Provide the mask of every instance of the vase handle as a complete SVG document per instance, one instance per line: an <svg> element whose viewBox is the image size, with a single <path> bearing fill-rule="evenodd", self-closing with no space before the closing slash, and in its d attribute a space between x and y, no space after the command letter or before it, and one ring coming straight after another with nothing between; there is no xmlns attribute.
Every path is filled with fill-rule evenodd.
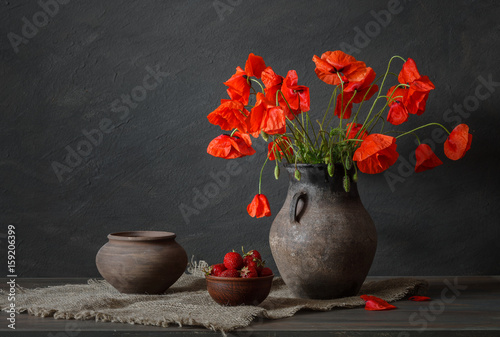
<svg viewBox="0 0 500 337"><path fill-rule="evenodd" d="M297 192L293 197L291 202L290 213L290 220L292 223L295 222L299 222L299 218L296 212L297 212L297 206L300 199L303 198L304 200L304 207L306 206L307 198L307 193L305 192Z"/></svg>

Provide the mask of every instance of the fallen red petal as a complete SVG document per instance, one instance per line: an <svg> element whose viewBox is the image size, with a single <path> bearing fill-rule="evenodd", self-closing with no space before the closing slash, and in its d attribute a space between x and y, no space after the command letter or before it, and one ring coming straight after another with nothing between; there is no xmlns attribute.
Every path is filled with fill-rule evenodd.
<svg viewBox="0 0 500 337"><path fill-rule="evenodd" d="M430 297L424 296L412 296L408 298L409 300L414 301L430 301L431 299Z"/></svg>
<svg viewBox="0 0 500 337"><path fill-rule="evenodd" d="M366 295L361 295L360 297L366 302L365 306L365 310L374 311L379 311L396 309L397 307L393 305L390 304L384 300L374 296Z"/></svg>

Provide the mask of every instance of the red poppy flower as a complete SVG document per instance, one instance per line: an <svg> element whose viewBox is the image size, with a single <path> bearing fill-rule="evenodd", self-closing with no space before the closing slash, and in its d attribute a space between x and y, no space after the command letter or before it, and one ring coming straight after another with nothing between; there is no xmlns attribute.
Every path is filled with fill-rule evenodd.
<svg viewBox="0 0 500 337"><path fill-rule="evenodd" d="M363 124L354 123L354 124L349 123L345 125L347 130L346 133L346 137L349 139L359 139L364 140L368 135L368 134L365 128L359 135L358 133L361 129L363 125ZM351 125L351 124L352 124L352 128Z"/></svg>
<svg viewBox="0 0 500 337"><path fill-rule="evenodd" d="M430 301L431 299L430 297L424 296L412 296L408 298L409 300L414 301Z"/></svg>
<svg viewBox="0 0 500 337"><path fill-rule="evenodd" d="M469 127L465 124L461 124L456 126L450 134L444 144L444 150L445 154L448 158L452 160L456 160L461 159L470 148L471 146L472 136L469 132Z"/></svg>
<svg viewBox="0 0 500 337"><path fill-rule="evenodd" d="M221 105L217 109L210 113L207 117L210 123L220 126L222 130L231 130L236 128L241 131L246 132L246 117L249 113L245 108L243 104L239 101L233 100L221 100Z"/></svg>
<svg viewBox="0 0 500 337"><path fill-rule="evenodd" d="M271 135L278 134L282 134L286 132L286 122L285 113L281 107L277 107L269 101L267 99L262 93L257 93L257 100L255 106L253 107L247 120L247 133L257 133L254 137L258 137L258 132L263 131Z"/></svg>
<svg viewBox="0 0 500 337"><path fill-rule="evenodd" d="M400 83L409 84L410 86L410 95L414 91L429 91L434 89L435 87L434 85L427 76L421 76L417 68L416 64L414 60L410 58L404 63L402 70L398 76L398 80Z"/></svg>
<svg viewBox="0 0 500 337"><path fill-rule="evenodd" d="M358 168L364 173L374 174L382 172L388 168L396 162L399 155L396 151L397 146L395 142L397 140L393 137L380 134L371 134L366 137L361 144L361 146L354 152L353 160L357 162Z"/></svg>
<svg viewBox="0 0 500 337"><path fill-rule="evenodd" d="M265 216L268 217L271 215L270 207L269 202L266 196L262 194L257 194L252 201L247 207L247 211L250 216L260 218Z"/></svg>
<svg viewBox="0 0 500 337"><path fill-rule="evenodd" d="M232 100L236 100L241 102L245 105L247 105L249 100L250 90L251 86L248 79L248 75L246 73L241 67L237 67L236 72L231 78L223 83L228 87L227 92L229 96Z"/></svg>
<svg viewBox="0 0 500 337"><path fill-rule="evenodd" d="M252 53L250 53L246 62L245 67L245 72L248 76L252 76L260 79L262 71L266 68L265 62L261 56L258 56Z"/></svg>
<svg viewBox="0 0 500 337"><path fill-rule="evenodd" d="M310 103L309 88L305 86L298 86L298 78L297 74L295 70L290 70L287 75L283 82L281 90L282 90L285 99L292 110L300 110L300 112L304 112L309 111L310 107Z"/></svg>
<svg viewBox="0 0 500 337"><path fill-rule="evenodd" d="M415 151L416 161L415 172L422 172L433 168L444 163L434 154L434 153L429 145L425 144L420 144Z"/></svg>
<svg viewBox="0 0 500 337"><path fill-rule="evenodd" d="M365 63L357 60L352 56L345 53L339 50L335 51L328 51L322 54L321 58L315 55L313 56L313 60L316 65L315 72L319 78L327 84L338 85L341 83L340 78L345 77L346 80L354 82L361 81L365 75L366 67Z"/></svg>
<svg viewBox="0 0 500 337"><path fill-rule="evenodd" d="M406 98L408 91L402 88L395 88L398 86L394 86L389 89L387 94L387 98L390 99L389 106L390 107L387 118L387 121L394 125L399 125L407 121L409 112L407 108L404 103L406 102L408 105Z"/></svg>
<svg viewBox="0 0 500 337"><path fill-rule="evenodd" d="M278 75L273 71L271 67L267 67L262 73L261 77L263 84L264 82L265 88L266 98L270 101L276 103L276 92L281 89L282 84L284 79L282 76ZM277 98L282 100L281 95Z"/></svg>
<svg viewBox="0 0 500 337"><path fill-rule="evenodd" d="M390 310L398 308L395 306L390 304L384 300L374 296L366 295L361 295L360 297L366 302L365 305L365 310L374 311Z"/></svg>
<svg viewBox="0 0 500 337"><path fill-rule="evenodd" d="M232 159L252 155L256 152L251 146L251 140L249 135L238 132L235 132L233 136L226 135L224 134L217 137L211 141L207 148L207 152L213 156L222 158L227 159Z"/></svg>
<svg viewBox="0 0 500 337"><path fill-rule="evenodd" d="M425 112L426 102L428 98L429 94L429 92L425 92L415 91L411 94L411 87L410 89L407 100L408 104L408 112L412 114L421 115Z"/></svg>
<svg viewBox="0 0 500 337"><path fill-rule="evenodd" d="M277 103L282 109L285 113L286 118L293 120L295 119L295 115L297 115L301 113L300 109L295 109L290 109L282 94L277 94L278 90L282 90L282 86L284 79L282 76L275 74L271 67L267 67L262 73L262 80L265 86L265 94L267 99L274 104L276 104L276 100L277 98ZM298 107L300 108L300 103Z"/></svg>
<svg viewBox="0 0 500 337"><path fill-rule="evenodd" d="M405 94L397 93L397 96L404 96L401 102L406 108L408 113L412 114L421 115L425 110L426 102L429 95L429 92L435 88L434 84L430 80L427 76L421 76L417 68L414 59L408 58L398 76L398 80L400 83L409 85L409 87L401 88L401 90L405 91ZM393 111L393 114L402 113L401 108L396 106L395 109L399 109L399 111ZM402 119L401 115L399 118L394 118L395 121ZM394 87L389 90L392 91Z"/></svg>
<svg viewBox="0 0 500 337"><path fill-rule="evenodd" d="M278 152L281 157L283 157L285 152L288 156L292 156L294 152L290 142L288 138L286 137L281 137L272 142L271 141L268 145L268 156L269 160L274 161L276 158L275 153Z"/></svg>
<svg viewBox="0 0 500 337"><path fill-rule="evenodd" d="M344 119L350 118L352 109L352 104L354 103L359 104L365 100L369 100L378 90L378 85L371 85L377 75L369 66L365 71L364 77L359 82L350 82L346 79L343 79L344 83L344 87L343 94L338 95L335 110L335 115Z"/></svg>

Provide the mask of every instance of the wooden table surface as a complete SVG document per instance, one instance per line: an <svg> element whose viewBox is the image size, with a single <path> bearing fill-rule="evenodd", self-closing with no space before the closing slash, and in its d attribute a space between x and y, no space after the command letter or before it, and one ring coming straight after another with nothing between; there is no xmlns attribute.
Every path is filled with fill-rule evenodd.
<svg viewBox="0 0 500 337"><path fill-rule="evenodd" d="M338 309L326 312L302 311L292 317L278 320L258 318L249 327L228 333L228 336L284 336L288 337L303 336L393 336L401 337L420 336L500 336L500 276L434 277L420 276L416 278L426 279L430 285L428 295L434 300L430 302L414 302L405 300L396 302L397 310L375 312L367 311L362 308L352 309ZM215 332L199 327L183 327L173 326L165 328L160 327L89 321L65 320L56 320L52 317L42 318L31 316L25 313L17 315L15 332L7 327L7 314L3 312L0 315L0 336L10 335L21 336L75 337L100 336L125 336L129 337L150 336L221 336L221 332ZM56 285L86 283L86 278L26 278L16 280L18 285L28 288ZM2 278L0 288L7 289L7 279ZM370 281L393 277L370 277Z"/></svg>

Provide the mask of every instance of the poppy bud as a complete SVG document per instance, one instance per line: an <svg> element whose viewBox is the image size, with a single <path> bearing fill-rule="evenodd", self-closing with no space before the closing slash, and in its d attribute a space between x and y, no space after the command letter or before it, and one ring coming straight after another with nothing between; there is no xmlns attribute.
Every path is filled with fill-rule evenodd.
<svg viewBox="0 0 500 337"><path fill-rule="evenodd" d="M348 192L350 191L350 180L348 176L346 174L343 178L343 186L345 191Z"/></svg>
<svg viewBox="0 0 500 337"><path fill-rule="evenodd" d="M354 174L352 180L353 178L353 182L357 183L358 179L358 175L357 170Z"/></svg>
<svg viewBox="0 0 500 337"><path fill-rule="evenodd" d="M268 142L269 138L269 136L266 132L262 131L261 130L261 135L263 139L267 142Z"/></svg>
<svg viewBox="0 0 500 337"><path fill-rule="evenodd" d="M275 168L274 173L276 181L277 180L278 180L280 172L280 170L278 165L276 165Z"/></svg>
<svg viewBox="0 0 500 337"><path fill-rule="evenodd" d="M294 175L297 180L300 181L301 177L301 175L300 171L296 169L295 172L295 174Z"/></svg>
<svg viewBox="0 0 500 337"><path fill-rule="evenodd" d="M329 163L328 166L328 172L331 178L332 176L333 178L334 172L334 165L331 163Z"/></svg>

